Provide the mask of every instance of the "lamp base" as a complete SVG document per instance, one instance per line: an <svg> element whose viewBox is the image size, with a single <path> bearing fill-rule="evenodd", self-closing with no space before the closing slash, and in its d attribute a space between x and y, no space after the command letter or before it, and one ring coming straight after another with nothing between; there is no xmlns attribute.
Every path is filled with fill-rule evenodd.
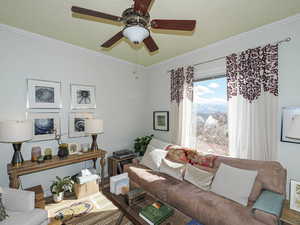
<svg viewBox="0 0 300 225"><path fill-rule="evenodd" d="M97 138L97 134L93 134L92 137L93 141L91 145L91 151L95 151L98 150Z"/></svg>
<svg viewBox="0 0 300 225"><path fill-rule="evenodd" d="M21 149L22 143L13 143L14 152L13 157L11 162L13 166L20 166L24 161L23 157L21 153Z"/></svg>

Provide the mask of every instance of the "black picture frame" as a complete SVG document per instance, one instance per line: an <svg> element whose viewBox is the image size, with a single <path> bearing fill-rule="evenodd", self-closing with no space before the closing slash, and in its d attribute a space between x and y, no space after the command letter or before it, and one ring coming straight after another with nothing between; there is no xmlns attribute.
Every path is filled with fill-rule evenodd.
<svg viewBox="0 0 300 225"><path fill-rule="evenodd" d="M160 131L169 131L169 111L154 111L153 114L153 130ZM164 122L166 124L159 126L158 116L163 116L165 117Z"/></svg>
<svg viewBox="0 0 300 225"><path fill-rule="evenodd" d="M300 139L299 141L295 139L287 138L285 135L286 127L288 123L288 121L287 121L291 116L300 114L300 106L291 106L287 107L283 107L281 111L281 136L280 141L283 142L296 144L300 144Z"/></svg>

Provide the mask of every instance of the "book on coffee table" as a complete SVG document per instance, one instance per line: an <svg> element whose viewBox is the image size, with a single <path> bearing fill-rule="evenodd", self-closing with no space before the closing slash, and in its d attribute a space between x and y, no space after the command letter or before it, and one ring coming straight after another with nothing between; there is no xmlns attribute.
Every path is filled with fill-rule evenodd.
<svg viewBox="0 0 300 225"><path fill-rule="evenodd" d="M188 223L185 225L202 225L200 222L194 219L192 220Z"/></svg>
<svg viewBox="0 0 300 225"><path fill-rule="evenodd" d="M148 224L153 225L158 225L160 224L173 214L173 209L159 201L157 201L152 204L145 207L140 211L139 216L145 220Z"/></svg>

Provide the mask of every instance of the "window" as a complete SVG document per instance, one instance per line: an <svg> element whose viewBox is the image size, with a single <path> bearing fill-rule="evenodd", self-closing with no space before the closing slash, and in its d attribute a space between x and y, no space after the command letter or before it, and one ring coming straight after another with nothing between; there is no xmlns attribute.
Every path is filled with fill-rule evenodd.
<svg viewBox="0 0 300 225"><path fill-rule="evenodd" d="M228 146L228 116L227 93L227 81L225 76L221 76L208 79L198 80L194 82L194 91L193 114L194 116L193 120L195 131L196 136L195 141L196 148L204 152L212 153L220 155L229 155Z"/></svg>

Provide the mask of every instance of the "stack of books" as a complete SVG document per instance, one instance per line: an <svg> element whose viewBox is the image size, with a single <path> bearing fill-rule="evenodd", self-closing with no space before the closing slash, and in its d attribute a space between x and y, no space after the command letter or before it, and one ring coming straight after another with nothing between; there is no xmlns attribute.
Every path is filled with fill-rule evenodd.
<svg viewBox="0 0 300 225"><path fill-rule="evenodd" d="M165 220L173 214L173 209L166 205L158 201L159 202L155 202L152 204L147 206L140 211L139 216L145 220L148 224L153 225L158 225L165 221Z"/></svg>

